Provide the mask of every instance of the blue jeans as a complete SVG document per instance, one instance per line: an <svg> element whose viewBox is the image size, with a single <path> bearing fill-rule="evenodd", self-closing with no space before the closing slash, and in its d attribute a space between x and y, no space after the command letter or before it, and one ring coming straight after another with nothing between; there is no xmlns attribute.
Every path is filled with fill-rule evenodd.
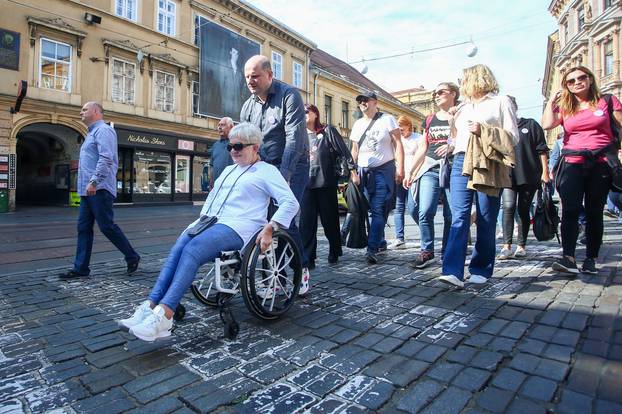
<svg viewBox="0 0 622 414"><path fill-rule="evenodd" d="M418 222L420 230L421 240L421 251L434 252L434 218L437 212L441 192L445 190L440 188L439 177L439 170L437 168L428 171L419 179L418 200L419 217ZM444 206L443 211L444 221L451 221L451 213L450 209Z"/></svg>
<svg viewBox="0 0 622 414"><path fill-rule="evenodd" d="M149 300L156 304L164 304L174 311L191 285L200 266L214 260L223 251L238 250L243 247L243 241L235 231L226 225L217 223L194 237L190 237L184 232L179 236L168 257L149 296ZM250 243L255 242L251 239Z"/></svg>
<svg viewBox="0 0 622 414"><path fill-rule="evenodd" d="M123 253L127 263L133 263L139 260L140 256L132 247L130 243L119 227L113 222L113 206L114 196L106 190L98 190L95 195L86 197L85 195L81 197L77 228L78 234L77 245L73 271L83 275L87 275L91 272L89 267L94 236L93 229L94 222L96 221L101 231L115 247Z"/></svg>
<svg viewBox="0 0 622 414"><path fill-rule="evenodd" d="M384 232L386 222L385 207L387 194L389 190L385 181L384 175L379 171L371 171L368 173L373 175L375 185L371 194L365 189L366 196L369 201L371 222L368 237L368 245L367 250L372 253L377 253L380 247L386 244Z"/></svg>
<svg viewBox="0 0 622 414"><path fill-rule="evenodd" d="M500 191L498 196L489 196L484 193L467 189L468 177L462 175L462 171L464 159L464 154L457 154L454 158L450 181L451 197L450 201L452 217L452 222L444 255L442 275L453 275L464 281L464 267L466 256L468 236L470 229L471 206L475 198L477 217L477 236L470 263L469 270L472 275L478 275L488 278L492 276L496 252L495 241L496 220L500 205Z"/></svg>
<svg viewBox="0 0 622 414"><path fill-rule="evenodd" d="M396 239L404 241L405 239L404 233L405 223L404 219L406 211L415 222L418 222L417 204L413 197L412 188L406 189L400 183L396 183L396 203L393 216L394 219Z"/></svg>
<svg viewBox="0 0 622 414"><path fill-rule="evenodd" d="M301 157L307 160L307 162L299 161L295 170L290 179L290 188L296 199L302 207L304 193L309 181L309 170L308 153L306 157L307 158ZM300 220L300 211L292 221L289 227L286 231L293 239L301 254L301 259L302 267L307 267L309 263L309 259L306 254L304 249L300 232L298 225Z"/></svg>

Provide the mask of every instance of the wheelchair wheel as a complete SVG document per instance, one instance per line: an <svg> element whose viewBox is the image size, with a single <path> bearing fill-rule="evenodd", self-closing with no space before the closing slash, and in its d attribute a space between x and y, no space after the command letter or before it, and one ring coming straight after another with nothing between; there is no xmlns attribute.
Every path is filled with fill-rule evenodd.
<svg viewBox="0 0 622 414"><path fill-rule="evenodd" d="M218 292L214 280L214 276L215 268L214 263L209 263L200 269L202 276L195 278L191 286L191 291L197 300L203 304L212 307L218 307L218 298L224 296L231 296L231 295ZM234 282L234 274L235 270L232 268L227 268L226 273L227 280L223 280L222 283L226 284L226 287L236 289L238 285L238 282ZM207 265L209 271L204 271Z"/></svg>
<svg viewBox="0 0 622 414"><path fill-rule="evenodd" d="M244 301L250 312L260 319L269 320L277 319L291 308L298 293L302 276L301 255L292 238L286 233L282 231L274 232L272 245L265 253L261 253L260 247L253 243L248 245L243 253L242 272L240 284Z"/></svg>

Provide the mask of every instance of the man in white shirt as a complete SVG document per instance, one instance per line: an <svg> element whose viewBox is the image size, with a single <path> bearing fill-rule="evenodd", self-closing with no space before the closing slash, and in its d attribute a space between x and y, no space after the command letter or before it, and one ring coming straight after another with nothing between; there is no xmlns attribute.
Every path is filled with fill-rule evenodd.
<svg viewBox="0 0 622 414"><path fill-rule="evenodd" d="M359 174L361 178L361 184L369 201L371 221L369 232L366 259L369 264L376 264L378 251L386 248L386 241L384 235L384 230L396 184L401 183L404 175L403 161L404 155L400 132L397 122L393 116L379 112L376 93L369 91L355 97L363 116L354 123L350 136L352 143L352 155L359 168Z"/></svg>

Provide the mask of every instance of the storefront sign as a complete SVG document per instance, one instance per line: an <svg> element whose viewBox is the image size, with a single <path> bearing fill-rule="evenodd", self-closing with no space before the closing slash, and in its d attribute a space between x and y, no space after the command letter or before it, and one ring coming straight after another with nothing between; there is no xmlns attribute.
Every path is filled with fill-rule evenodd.
<svg viewBox="0 0 622 414"><path fill-rule="evenodd" d="M0 68L3 68L17 71L19 68L20 40L20 34L16 32L11 31L0 28Z"/></svg>
<svg viewBox="0 0 622 414"><path fill-rule="evenodd" d="M152 133L132 130L128 130L120 128L114 128L117 132L118 144L127 146L164 149L169 150L177 150L177 138L171 136L167 136L163 134Z"/></svg>
<svg viewBox="0 0 622 414"><path fill-rule="evenodd" d="M181 150L190 151L194 151L194 144L196 144L192 141L185 140L179 139L178 142L178 149Z"/></svg>

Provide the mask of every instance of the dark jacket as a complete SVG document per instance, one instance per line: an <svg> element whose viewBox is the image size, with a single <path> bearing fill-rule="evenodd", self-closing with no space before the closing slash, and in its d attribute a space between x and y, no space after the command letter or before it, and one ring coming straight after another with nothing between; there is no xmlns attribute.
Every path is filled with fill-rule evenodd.
<svg viewBox="0 0 622 414"><path fill-rule="evenodd" d="M345 245L350 248L366 248L368 242L367 231L369 226L368 219L369 203L359 187L350 181L347 186L344 195L348 208L348 214L351 214L352 218L348 238Z"/></svg>
<svg viewBox="0 0 622 414"><path fill-rule="evenodd" d="M312 139L313 135L309 135L310 160L309 181L307 188L311 189L316 188L333 187L337 187L337 180L335 171L336 157L343 157L346 161L349 170L356 170L356 166L350 153L337 129L329 125L321 133L317 134L317 139Z"/></svg>
<svg viewBox="0 0 622 414"><path fill-rule="evenodd" d="M512 172L512 182L513 186L522 185L528 185L534 187L539 187L541 182L542 168L540 159L540 155L549 151L543 129L534 119L518 118L519 142L515 148L515 160L516 164Z"/></svg>

